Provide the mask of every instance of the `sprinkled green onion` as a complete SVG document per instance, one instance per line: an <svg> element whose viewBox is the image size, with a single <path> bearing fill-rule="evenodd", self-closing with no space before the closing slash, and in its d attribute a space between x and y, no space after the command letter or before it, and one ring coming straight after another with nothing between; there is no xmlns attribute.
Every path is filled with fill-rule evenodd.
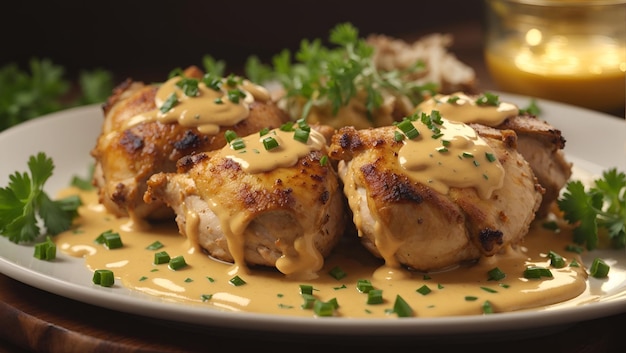
<svg viewBox="0 0 626 353"><path fill-rule="evenodd" d="M535 266L528 266L524 271L524 277L528 279L537 279L543 277L553 277L553 276L550 270L546 268Z"/></svg>
<svg viewBox="0 0 626 353"><path fill-rule="evenodd" d="M202 294L201 296L201 300L204 302L211 300L213 295L211 294Z"/></svg>
<svg viewBox="0 0 626 353"><path fill-rule="evenodd" d="M466 296L464 297L465 301L476 301L478 298L479 297L471 296Z"/></svg>
<svg viewBox="0 0 626 353"><path fill-rule="evenodd" d="M92 282L95 284L105 287L111 287L114 283L114 273L110 270L105 269L101 269L99 270L95 270L92 278Z"/></svg>
<svg viewBox="0 0 626 353"><path fill-rule="evenodd" d="M162 264L169 263L170 261L170 256L166 251L162 251L154 254L154 264Z"/></svg>
<svg viewBox="0 0 626 353"><path fill-rule="evenodd" d="M245 142L240 138L235 138L231 143L231 148L233 148L235 150L240 150L245 148Z"/></svg>
<svg viewBox="0 0 626 353"><path fill-rule="evenodd" d="M279 145L278 141L273 137L271 136L267 137L265 137L262 141L265 148L268 151L278 147Z"/></svg>
<svg viewBox="0 0 626 353"><path fill-rule="evenodd" d="M413 310L403 298L399 295L397 295L394 303L393 310L396 313L398 317L409 317L413 316Z"/></svg>
<svg viewBox="0 0 626 353"><path fill-rule="evenodd" d="M170 110L176 105L178 104L178 99L175 93L171 93L169 97L165 100L163 104L160 108L161 113L166 113Z"/></svg>
<svg viewBox="0 0 626 353"><path fill-rule="evenodd" d="M187 266L187 264L183 256L181 255L180 255L170 259L169 264L169 268L176 271L177 270L181 269Z"/></svg>
<svg viewBox="0 0 626 353"><path fill-rule="evenodd" d="M317 299L314 303L314 308L313 306L314 313L318 316L328 317L329 316L333 316L335 310L337 306L336 305L336 300L334 301L330 300L332 301L325 302L318 300Z"/></svg>
<svg viewBox="0 0 626 353"><path fill-rule="evenodd" d="M237 275L235 276L229 280L229 284L230 283L235 286L241 286L246 284L246 283L242 278Z"/></svg>
<svg viewBox="0 0 626 353"><path fill-rule="evenodd" d="M329 275L338 280L347 276L347 275L339 266L335 266L329 271Z"/></svg>
<svg viewBox="0 0 626 353"><path fill-rule="evenodd" d="M237 138L237 133L232 130L227 130L224 135L227 142L230 143L235 139Z"/></svg>
<svg viewBox="0 0 626 353"><path fill-rule="evenodd" d="M123 245L120 234L118 233L108 232L104 234L103 233L104 238L104 242L105 246L109 249L114 249L121 248Z"/></svg>
<svg viewBox="0 0 626 353"><path fill-rule="evenodd" d="M494 312L491 304L489 301L485 301L482 306L482 310L484 314L491 314Z"/></svg>
<svg viewBox="0 0 626 353"><path fill-rule="evenodd" d="M162 248L164 246L160 241L156 241L146 247L147 250L156 250Z"/></svg>
<svg viewBox="0 0 626 353"><path fill-rule="evenodd" d="M45 241L40 243L35 244L34 257L41 260L46 260L48 261L56 259L56 252L57 248L55 243L52 240L50 236L47 236Z"/></svg>
<svg viewBox="0 0 626 353"><path fill-rule="evenodd" d="M407 138L412 139L418 136L419 136L419 131L418 131L410 120L405 118L397 124L397 127L405 134Z"/></svg>
<svg viewBox="0 0 626 353"><path fill-rule="evenodd" d="M432 290L426 285L422 285L420 288L416 289L416 292L422 294L422 295L426 295L430 293L431 293Z"/></svg>
<svg viewBox="0 0 626 353"><path fill-rule="evenodd" d="M492 162L496 161L496 157L491 153L486 152L485 155L486 159L490 162Z"/></svg>
<svg viewBox="0 0 626 353"><path fill-rule="evenodd" d="M269 133L270 129L268 128L264 128L259 131L259 136L261 137Z"/></svg>
<svg viewBox="0 0 626 353"><path fill-rule="evenodd" d="M467 158L474 158L474 155L472 153L468 152L462 152L462 157Z"/></svg>
<svg viewBox="0 0 626 353"><path fill-rule="evenodd" d="M177 86L181 89L186 96L191 97L195 97L199 95L199 90L198 85L199 81L197 79L189 78L183 78L177 82L176 85Z"/></svg>
<svg viewBox="0 0 626 353"><path fill-rule="evenodd" d="M294 140L304 143L306 143L307 142L309 137L310 131L304 130L306 129L297 128L295 131L293 136Z"/></svg>
<svg viewBox="0 0 626 353"><path fill-rule="evenodd" d="M236 104L239 103L240 99L245 97L245 93L242 91L238 89L231 89L233 90L228 90L227 94L228 98L231 102Z"/></svg>
<svg viewBox="0 0 626 353"><path fill-rule="evenodd" d="M599 258L595 258L592 263L592 264L590 268L590 275L595 278L603 278L607 277L610 269L610 266L605 263L605 261Z"/></svg>
<svg viewBox="0 0 626 353"><path fill-rule="evenodd" d="M504 279L506 276L507 275L503 272L497 267L496 267L488 271L488 280L491 281L498 281Z"/></svg>
<svg viewBox="0 0 626 353"><path fill-rule="evenodd" d="M484 105L497 106L500 104L499 100L499 96L495 94L487 92L485 92L485 93L478 97L475 101L477 105L486 106Z"/></svg>
<svg viewBox="0 0 626 353"><path fill-rule="evenodd" d="M562 268L566 265L565 261L563 257L557 253L553 251L549 251L548 256L550 259L550 265L553 267L558 268Z"/></svg>
<svg viewBox="0 0 626 353"><path fill-rule="evenodd" d="M221 79L213 77L212 76L212 75L208 73L206 74L205 74L202 81L207 87L215 91L220 91L222 83Z"/></svg>
<svg viewBox="0 0 626 353"><path fill-rule="evenodd" d="M303 305L302 303L301 308L306 309L310 309L314 307L314 304L316 300L315 296L309 293L302 293L302 297L304 300Z"/></svg>
<svg viewBox="0 0 626 353"><path fill-rule="evenodd" d="M437 151L441 153L449 152L448 151L448 149L444 146L440 146L442 147L437 147L436 150Z"/></svg>
<svg viewBox="0 0 626 353"><path fill-rule="evenodd" d="M300 293L303 294L312 294L313 292L313 287L312 285L308 285L302 284L298 287L300 287Z"/></svg>
<svg viewBox="0 0 626 353"><path fill-rule="evenodd" d="M384 292L380 289L372 289L367 292L368 296L366 303L369 304L380 304L384 302L382 294Z"/></svg>
<svg viewBox="0 0 626 353"><path fill-rule="evenodd" d="M328 162L328 157L325 155L320 158L320 165L322 166L326 166Z"/></svg>
<svg viewBox="0 0 626 353"><path fill-rule="evenodd" d="M369 280L365 279L359 279L356 286L358 291L362 293L367 293L374 288L372 284Z"/></svg>

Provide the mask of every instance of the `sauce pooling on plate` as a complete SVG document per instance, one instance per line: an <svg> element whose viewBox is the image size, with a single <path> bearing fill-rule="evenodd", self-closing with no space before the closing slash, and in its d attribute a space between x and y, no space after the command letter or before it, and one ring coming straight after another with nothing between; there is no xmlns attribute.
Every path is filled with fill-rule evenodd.
<svg viewBox="0 0 626 353"><path fill-rule="evenodd" d="M372 276L382 263L362 248L355 237L347 234L331 256L326 260L318 278L303 282L289 279L275 269L253 268L238 278L246 284L233 285L233 275L228 273L233 265L212 259L192 246L186 238L181 236L173 224L162 224L151 229L139 230L127 227L128 219L111 217L98 202L95 192L83 192L69 188L64 194L79 193L84 202L74 229L60 234L54 239L59 249L72 256L84 257L88 269L111 269L117 278L115 286L120 286L168 301L233 312L248 312L305 317L315 316L313 310L302 307L304 300L300 291L300 284L313 285L313 296L322 301L337 300L336 316L356 318L396 318L390 311L397 296L402 297L411 307L415 317L432 317L482 314L484 304L489 303L495 313L540 307L565 301L581 294L586 288L586 273L583 267L569 265L575 260L582 264L577 255L563 250L572 238L568 231L556 233L541 228L539 224L534 225L523 246L488 258L482 258L478 263L442 272L428 274L409 271L410 277L387 279ZM362 279L370 280L374 289L382 289L383 302L379 304L367 304L367 294L357 290L357 283ZM124 246L117 249L109 249L93 241L105 230L111 230L120 234ZM174 271L165 264L154 264L155 253L165 251L172 257L183 256L187 266ZM553 278L527 279L523 274L527 266L539 266L549 268ZM548 253L550 249L562 255L568 265L563 268L551 268ZM490 279L489 272L497 267L506 277L498 280ZM160 249L148 249L156 240L163 245ZM345 276L331 276L339 269Z"/></svg>

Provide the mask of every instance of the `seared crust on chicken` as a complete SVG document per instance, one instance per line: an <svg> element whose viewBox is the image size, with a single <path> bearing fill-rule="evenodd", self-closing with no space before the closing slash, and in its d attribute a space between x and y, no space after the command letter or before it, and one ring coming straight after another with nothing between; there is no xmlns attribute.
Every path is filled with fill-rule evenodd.
<svg viewBox="0 0 626 353"><path fill-rule="evenodd" d="M529 163L539 183L545 190L541 205L537 212L537 218L543 218L548 214L552 205L557 199L561 190L572 175L572 164L566 160L563 151L566 141L559 130L545 121L531 115L522 115L506 119L498 128L503 129L510 129L516 132L518 138L517 149Z"/></svg>
<svg viewBox="0 0 626 353"><path fill-rule="evenodd" d="M319 163L324 153L312 150L308 155L299 159L295 166L258 173L248 173L242 169L241 165L229 158L218 158L211 152L184 157L179 161L177 173L158 173L148 180L148 189L145 195L146 202L164 202L175 211L180 233L189 238L212 257L239 265L257 265L275 267L287 275L307 278L314 277L323 264L323 258L329 254L342 235L346 224L345 201L339 185L339 180L330 163Z"/></svg>
<svg viewBox="0 0 626 353"><path fill-rule="evenodd" d="M225 145L224 131L233 130L240 135L246 135L258 131L263 128L275 128L288 120L287 115L270 101L256 101L250 104L249 116L233 126L222 126L217 134L203 134L195 127L184 127L177 123L163 123L152 120L129 125L129 121L136 116L156 109L155 98L159 86L128 80L117 86L103 108L105 117L101 133L91 153L95 160L94 184L98 189L99 199L109 212L117 216L129 216L135 220L156 220L173 217L172 211L159 202L149 204L143 203L143 195L146 189L145 181L152 175L158 172L172 172L176 170L176 161L180 158L195 152L208 151L220 148ZM185 77L201 78L203 74L199 69L192 67L185 71Z"/></svg>
<svg viewBox="0 0 626 353"><path fill-rule="evenodd" d="M399 162L398 153L403 143L394 139L394 126L360 130L350 127L341 128L333 137L329 150L329 157L340 160L338 173L344 184L344 191L354 215L354 221L363 245L373 254L384 259L387 265L395 266L401 264L420 271L431 271L444 269L485 256L493 255L509 246L514 246L521 242L526 234L542 199L542 190L528 164L516 149L517 137L512 130L499 130L479 125L471 125L493 149L496 157L504 168L504 183L487 199L480 198L474 187L457 188L452 186L447 194L439 193L428 186L410 179Z"/></svg>

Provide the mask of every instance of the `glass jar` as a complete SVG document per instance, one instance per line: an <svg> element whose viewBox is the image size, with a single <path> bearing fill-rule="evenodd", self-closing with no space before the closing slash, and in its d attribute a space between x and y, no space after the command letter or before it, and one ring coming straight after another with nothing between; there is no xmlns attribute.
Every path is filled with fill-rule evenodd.
<svg viewBox="0 0 626 353"><path fill-rule="evenodd" d="M558 101L610 113L624 110L626 98L626 0L485 0L487 13L485 54L486 66L494 82L499 90Z"/></svg>

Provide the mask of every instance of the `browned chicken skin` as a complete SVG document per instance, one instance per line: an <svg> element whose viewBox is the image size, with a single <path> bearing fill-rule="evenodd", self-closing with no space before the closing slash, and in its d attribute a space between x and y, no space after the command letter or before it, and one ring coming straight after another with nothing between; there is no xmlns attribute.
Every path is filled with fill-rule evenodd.
<svg viewBox="0 0 626 353"><path fill-rule="evenodd" d="M341 128L333 138L329 151L329 157L339 160L339 174L345 185L344 190L354 215L354 220L363 244L374 255L384 258L387 264L400 264L422 271L440 270L485 256L489 256L522 242L541 200L543 191L528 164L516 150L517 137L513 131L494 129L479 125L472 125L493 149L505 172L503 186L495 191L489 199L480 198L473 187L457 188L451 187L448 194L442 194L425 185L410 179L398 162L398 152L403 143L394 140L394 126L359 130L349 127Z"/></svg>
<svg viewBox="0 0 626 353"><path fill-rule="evenodd" d="M153 174L159 172L172 172L176 170L176 161L183 156L197 152L214 150L225 145L224 131L233 130L240 135L246 135L266 127L271 128L277 127L289 119L286 114L270 101L256 101L250 104L249 116L233 126L222 126L217 134L203 134L195 127L184 127L177 123L164 123L156 121L147 121L129 126L129 121L136 116L156 109L155 98L159 86L128 80L118 86L103 107L105 118L102 131L91 153L95 160L94 183L98 188L100 202L115 216L129 216L134 220L157 220L174 216L170 209L157 201L147 205L143 200L143 195L146 189L145 181ZM201 78L203 73L195 67L191 67L184 72L186 77Z"/></svg>

